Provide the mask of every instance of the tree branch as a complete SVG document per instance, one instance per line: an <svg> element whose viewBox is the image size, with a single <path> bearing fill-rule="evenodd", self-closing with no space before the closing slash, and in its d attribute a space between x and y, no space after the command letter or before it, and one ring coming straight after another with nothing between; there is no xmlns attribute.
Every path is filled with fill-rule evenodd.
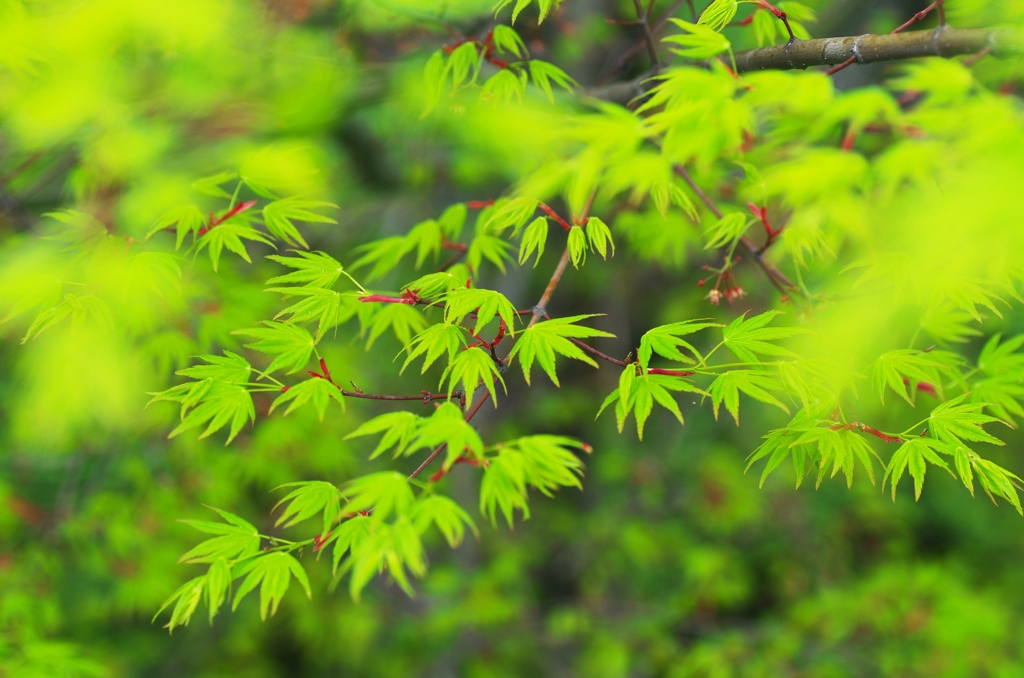
<svg viewBox="0 0 1024 678"><path fill-rule="evenodd" d="M639 23L641 24L644 34L644 39L653 68L657 68L659 62L654 37L648 19L648 15L645 13L640 0L633 0Z"/></svg>
<svg viewBox="0 0 1024 678"><path fill-rule="evenodd" d="M771 47L744 51L735 54L737 70L743 72L772 69L784 70L841 64L851 59L860 64L934 56L947 58L960 55L975 54L988 46L995 56L1006 56L1019 50L1020 46L1009 30L957 29L940 27L932 31L919 31L881 35L868 35L797 41Z"/></svg>
<svg viewBox="0 0 1024 678"><path fill-rule="evenodd" d="M447 447L447 443L443 443L434 449L430 455L408 476L407 480L413 480ZM486 389L479 400L465 416L464 421L469 422L478 412L490 395Z"/></svg>
<svg viewBox="0 0 1024 678"><path fill-rule="evenodd" d="M770 263L764 260L763 256L764 252L754 242L744 235L740 237L740 241L764 272L774 286L778 289L781 294L785 295L792 291L796 291L802 295L802 291L787 278L780 270ZM675 165L675 171L689 186L714 215L719 219L723 218L723 213L704 191L700 189L687 170L682 165Z"/></svg>
<svg viewBox="0 0 1024 678"><path fill-rule="evenodd" d="M345 397L387 401L420 401L428 403L434 400L449 399L449 394L440 393L434 394L426 391L418 395L387 395L366 393L361 391L351 391L344 389L339 389L339 392Z"/></svg>
<svg viewBox="0 0 1024 678"><path fill-rule="evenodd" d="M1003 57L1021 53L1021 42L1010 30L954 29L946 27L931 31L829 38L803 41L799 40L770 47L735 53L738 72L803 69L815 66L850 65L858 62L862 64L932 56L948 57L983 52L998 57ZM596 99L624 104L646 93L645 82L655 73L651 70L633 79L587 89L586 95Z"/></svg>

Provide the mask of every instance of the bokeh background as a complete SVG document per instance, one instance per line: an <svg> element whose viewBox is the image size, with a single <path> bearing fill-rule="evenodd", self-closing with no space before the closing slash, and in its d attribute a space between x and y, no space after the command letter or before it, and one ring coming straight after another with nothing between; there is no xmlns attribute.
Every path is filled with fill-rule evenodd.
<svg viewBox="0 0 1024 678"><path fill-rule="evenodd" d="M591 443L584 488L533 499L531 520L490 528L453 551L438 540L429 545L431 571L412 599L380 578L357 604L330 586L329 566L311 567L313 601L294 587L277 616L261 623L254 600L208 624L201 616L169 636L154 611L193 572L175 561L197 538L178 518L202 518L207 503L270 526L274 486L297 479L345 480L368 469L365 444L342 440L358 420L385 410L361 402L321 424L310 411L261 420L230 446L186 435L167 441L177 411L147 402L192 355L239 347L231 331L273 315L262 281L279 272L261 261L269 249L253 248L254 264L226 257L215 277L204 259L183 261L182 289L165 295L118 282L127 274L116 261L92 263L63 252L50 211L68 206L92 215L113 235L143 241L157 217L180 202L196 178L231 169L287 192L311 194L339 205L338 223L303 230L311 247L340 256L361 242L402 232L456 201L497 197L545 154L545 116L571 98L517 112L441 109L423 119L422 65L448 38L436 15L469 33L487 30L491 0L277 0L75 1L0 0L0 317L0 456L0 674L14 678L52 676L647 676L729 678L735 676L1024 676L1024 522L1010 508L971 498L953 479L934 471L919 503L904 486L895 503L868 482L809 484L794 492L792 474L780 471L759 490L757 473L744 475L745 458L778 415L750 406L742 428L690 405L685 428L663 413L652 418L644 441L616 433L611 416L593 421L599 400L617 383L615 370L565 366L561 390L536 379L531 390L516 380L497 412L486 408L475 421L487 441L538 432L565 433ZM601 347L623 355L655 323L768 308L774 291L750 271L746 307L710 309L696 283L708 258L692 229L651 226L626 215L629 236L612 266L593 266L565 277L551 313L607 313L599 324L619 336ZM567 0L541 27L529 11L517 27L533 54L563 67L585 87L594 86L640 37L637 28L610 24L606 18L633 19L633 3ZM59 327L22 343L29 321L18 305L75 278L102 282L122 300L106 326ZM889 31L922 7L920 1L808 0L819 16L808 28L817 37ZM327 352L333 372L384 392L418 391L390 360L401 344L385 335L369 360L363 342L333 342ZM539 297L556 252L539 265L484 281L524 304ZM849 68L834 80L840 90L877 84L891 71L874 66ZM475 470L460 465L446 481L462 505L476 507ZM993 459L1020 472L1017 433L1001 429L1010 444ZM610 78L629 81L647 68L638 57ZM753 45L749 33L727 29L737 49ZM996 329L1019 334L1024 325L1010 315ZM992 62L990 79L1008 79ZM655 17L673 3L656 0Z"/></svg>

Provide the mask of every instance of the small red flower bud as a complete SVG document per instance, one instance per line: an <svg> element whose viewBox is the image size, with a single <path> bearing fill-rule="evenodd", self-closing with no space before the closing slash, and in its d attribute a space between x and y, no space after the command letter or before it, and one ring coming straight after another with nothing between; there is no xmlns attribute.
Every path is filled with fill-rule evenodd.
<svg viewBox="0 0 1024 678"><path fill-rule="evenodd" d="M697 286L700 287L704 287L706 282L705 280L700 280L697 282Z"/></svg>

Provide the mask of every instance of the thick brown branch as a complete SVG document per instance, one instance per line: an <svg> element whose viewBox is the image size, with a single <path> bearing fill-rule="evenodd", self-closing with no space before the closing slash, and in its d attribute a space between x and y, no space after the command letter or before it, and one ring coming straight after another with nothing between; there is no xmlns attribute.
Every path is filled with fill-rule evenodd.
<svg viewBox="0 0 1024 678"><path fill-rule="evenodd" d="M744 51L735 54L736 67L739 72L773 69L778 70L803 69L815 66L829 66L843 63L851 59L860 64L934 56L947 58L960 55L973 54L987 47L997 56L1006 56L1019 50L1020 46L1008 30L958 29L940 27L932 31L919 31L881 35L868 35L797 41L771 47Z"/></svg>
<svg viewBox="0 0 1024 678"><path fill-rule="evenodd" d="M950 57L981 52L998 57L1021 53L1021 43L1010 30L954 29L948 28L886 35L867 35L802 41L798 40L776 46L739 52L735 55L738 72L801 69L816 66L825 66L898 60L930 56ZM653 69L631 80L591 88L586 91L588 97L625 104L646 92L655 83L648 81L654 73Z"/></svg>

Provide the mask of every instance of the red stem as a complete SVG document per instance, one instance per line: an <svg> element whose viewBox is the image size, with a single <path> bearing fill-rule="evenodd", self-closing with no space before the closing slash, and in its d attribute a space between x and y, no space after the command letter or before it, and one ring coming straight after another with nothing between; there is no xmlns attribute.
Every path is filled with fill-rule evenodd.
<svg viewBox="0 0 1024 678"><path fill-rule="evenodd" d="M203 235L208 231L240 213L246 211L257 203L256 199L239 204L231 209L220 218L216 218L213 212L211 212L209 225L200 229L198 235Z"/></svg>
<svg viewBox="0 0 1024 678"><path fill-rule="evenodd" d="M540 209L546 213L551 218L564 228L567 232L571 230L571 225L564 219L554 211L551 207L544 203L539 204Z"/></svg>
<svg viewBox="0 0 1024 678"><path fill-rule="evenodd" d="M790 37L790 41L796 40L795 36L788 20L788 15L783 11L778 9L766 0L759 0L759 5L773 14L784 23Z"/></svg>

